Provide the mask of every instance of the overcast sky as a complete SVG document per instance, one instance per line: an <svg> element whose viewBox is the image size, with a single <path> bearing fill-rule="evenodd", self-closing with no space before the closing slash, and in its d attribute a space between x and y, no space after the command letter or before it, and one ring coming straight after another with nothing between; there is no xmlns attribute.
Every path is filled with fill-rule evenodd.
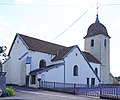
<svg viewBox="0 0 120 100"><path fill-rule="evenodd" d="M9 51L9 49L16 34L17 33L18 33L34 37L40 39L55 43L66 46L78 45L82 51L83 49L84 51L84 41L83 37L87 34L87 30L90 25L95 22L96 16L96 7L97 0L0 0L0 43L1 47L3 45L7 46ZM120 76L120 44L119 46L120 40L120 12L119 14L120 6L120 0L99 0L99 19L101 23L105 25L108 31L108 33L111 37L110 41L111 41L110 49L111 69L111 73L116 76ZM69 26L79 18L79 17L84 14L70 29ZM53 39L64 31L68 29L66 32L54 40ZM115 4L113 5L105 5L107 4Z"/></svg>

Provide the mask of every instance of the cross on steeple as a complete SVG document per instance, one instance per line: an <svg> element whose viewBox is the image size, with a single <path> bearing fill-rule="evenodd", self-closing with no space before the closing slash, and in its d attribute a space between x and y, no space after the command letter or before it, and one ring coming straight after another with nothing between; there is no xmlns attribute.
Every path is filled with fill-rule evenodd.
<svg viewBox="0 0 120 100"><path fill-rule="evenodd" d="M98 4L98 0L97 1L97 9L96 7L97 11L97 15L98 13L98 8L99 10Z"/></svg>
<svg viewBox="0 0 120 100"><path fill-rule="evenodd" d="M98 8L99 10L98 4L98 0L97 1L97 9L96 7L97 11L96 20L95 22L99 22L98 13Z"/></svg>

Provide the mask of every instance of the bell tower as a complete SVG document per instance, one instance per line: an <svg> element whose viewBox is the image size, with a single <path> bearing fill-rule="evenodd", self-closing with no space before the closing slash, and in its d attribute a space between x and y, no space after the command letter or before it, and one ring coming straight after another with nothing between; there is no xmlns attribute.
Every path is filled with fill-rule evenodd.
<svg viewBox="0 0 120 100"><path fill-rule="evenodd" d="M91 24L88 29L87 31L87 35L84 37L85 41L84 46L84 51L91 53L91 54L101 62L101 69L100 67L101 71L100 69L101 73L100 77L101 79L101 83L110 83L110 36L108 34L106 27L101 23L100 22L98 17L98 13L96 16L96 20L95 23Z"/></svg>

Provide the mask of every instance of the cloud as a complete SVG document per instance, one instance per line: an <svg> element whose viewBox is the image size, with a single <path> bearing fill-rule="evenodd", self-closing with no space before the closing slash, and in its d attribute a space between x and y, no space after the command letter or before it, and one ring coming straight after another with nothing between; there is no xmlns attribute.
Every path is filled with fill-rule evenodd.
<svg viewBox="0 0 120 100"><path fill-rule="evenodd" d="M30 32L31 34L32 35L37 38L44 40L49 41L54 37L54 32L52 27L44 24L40 25L34 25L34 26Z"/></svg>
<svg viewBox="0 0 120 100"><path fill-rule="evenodd" d="M93 3L95 1L93 0L90 1L92 2L88 3L88 0L83 0L81 3L81 0L48 0L49 4L60 5L71 5L69 6L74 5L72 6L76 5L75 6L77 5L81 7L87 7L88 5Z"/></svg>
<svg viewBox="0 0 120 100"><path fill-rule="evenodd" d="M42 25L36 24L32 26L29 25L25 23L24 23L20 25L17 30L18 33L23 34L34 37L40 39L48 41L51 41L54 36L53 28L47 25L43 24Z"/></svg>
<svg viewBox="0 0 120 100"><path fill-rule="evenodd" d="M113 23L113 25L112 23L110 30L111 28L111 31L115 32L120 31L120 27L119 29L120 23L120 18L117 18Z"/></svg>
<svg viewBox="0 0 120 100"><path fill-rule="evenodd" d="M0 32L6 31L7 29L11 24L2 16L0 16Z"/></svg>
<svg viewBox="0 0 120 100"><path fill-rule="evenodd" d="M25 34L26 33L28 29L27 24L21 24L18 29L17 32L22 33L20 34Z"/></svg>
<svg viewBox="0 0 120 100"><path fill-rule="evenodd" d="M8 45L7 44L10 44L9 40L10 40L11 35L9 35L10 34L11 26L12 24L5 19L5 17L2 16L0 16L0 46L7 46L8 47ZM9 36L9 37L8 36ZM8 38L9 38L9 39Z"/></svg>
<svg viewBox="0 0 120 100"><path fill-rule="evenodd" d="M16 0L16 3L19 4L30 4L34 1L32 0Z"/></svg>

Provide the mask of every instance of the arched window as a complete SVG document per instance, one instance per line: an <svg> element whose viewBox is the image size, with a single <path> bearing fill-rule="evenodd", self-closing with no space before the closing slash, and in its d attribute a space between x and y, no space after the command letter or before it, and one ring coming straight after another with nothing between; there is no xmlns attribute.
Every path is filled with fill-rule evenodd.
<svg viewBox="0 0 120 100"><path fill-rule="evenodd" d="M78 66L76 64L73 69L73 76L78 76Z"/></svg>
<svg viewBox="0 0 120 100"><path fill-rule="evenodd" d="M41 60L39 64L39 68L46 68L46 61L45 60Z"/></svg>
<svg viewBox="0 0 120 100"><path fill-rule="evenodd" d="M104 45L106 48L106 38L104 41Z"/></svg>
<svg viewBox="0 0 120 100"><path fill-rule="evenodd" d="M95 74L98 75L98 70L99 69L95 68Z"/></svg>
<svg viewBox="0 0 120 100"><path fill-rule="evenodd" d="M95 46L94 45L94 40L92 38L91 43L91 47Z"/></svg>

